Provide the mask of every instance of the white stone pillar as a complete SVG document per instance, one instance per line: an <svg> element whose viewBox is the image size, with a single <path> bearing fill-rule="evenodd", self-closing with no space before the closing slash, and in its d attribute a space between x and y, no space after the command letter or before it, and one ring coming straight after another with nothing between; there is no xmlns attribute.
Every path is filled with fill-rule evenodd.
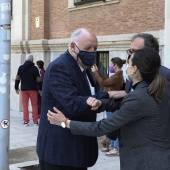
<svg viewBox="0 0 170 170"><path fill-rule="evenodd" d="M164 43L165 41L164 46L164 61L163 65L169 68L170 68L170 9L169 11L170 7L170 0L165 0L165 28Z"/></svg>
<svg viewBox="0 0 170 170"><path fill-rule="evenodd" d="M20 65L24 63L25 59L25 55L28 51L29 52L27 48L28 45L23 43L24 40L29 40L30 34L29 29L30 31L30 23L29 25L30 17L30 0L23 0L25 1L17 0L13 0L12 3L13 7L13 11L11 25L11 42L12 40L11 47L11 61L10 84L10 107L12 110L21 111L22 111L21 99L21 95L17 95L14 88L16 73L17 75L17 70Z"/></svg>

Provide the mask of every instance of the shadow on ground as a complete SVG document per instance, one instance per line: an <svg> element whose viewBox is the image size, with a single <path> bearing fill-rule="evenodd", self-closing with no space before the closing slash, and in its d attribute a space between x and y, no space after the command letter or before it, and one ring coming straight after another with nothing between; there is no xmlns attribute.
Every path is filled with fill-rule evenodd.
<svg viewBox="0 0 170 170"><path fill-rule="evenodd" d="M22 168L20 169L22 170L40 170L38 165L32 165L34 166L30 166Z"/></svg>
<svg viewBox="0 0 170 170"><path fill-rule="evenodd" d="M9 163L11 164L24 163L22 162L34 161L38 160L38 157L36 153L36 147L34 146L30 147L29 147L14 149L10 150L9 155ZM32 166L22 167L21 170L40 170L38 165L34 165ZM102 137L100 137L99 136L98 141L99 148L101 148L101 144L100 143L102 139Z"/></svg>
<svg viewBox="0 0 170 170"><path fill-rule="evenodd" d="M36 147L34 146L30 146L32 147L27 147L23 148L13 149L9 151L9 163L12 164L20 163L30 161L34 161L38 160L38 157L36 153Z"/></svg>

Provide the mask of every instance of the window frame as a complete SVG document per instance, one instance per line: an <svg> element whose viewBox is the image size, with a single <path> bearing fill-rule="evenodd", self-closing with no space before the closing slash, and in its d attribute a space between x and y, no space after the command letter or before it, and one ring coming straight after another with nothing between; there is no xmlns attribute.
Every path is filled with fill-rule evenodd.
<svg viewBox="0 0 170 170"><path fill-rule="evenodd" d="M99 2L105 2L107 0L82 0L84 1L79 0L78 2L75 2L77 0L74 0L74 7L75 6L83 5L88 4Z"/></svg>
<svg viewBox="0 0 170 170"><path fill-rule="evenodd" d="M104 77L109 78L109 73L108 69L110 61L110 55L109 51L97 51L97 56L95 62L96 66L97 65L100 72ZM104 90L104 87L98 84L96 80L96 88L97 92L101 91L100 92Z"/></svg>
<svg viewBox="0 0 170 170"><path fill-rule="evenodd" d="M77 10L87 8L98 6L106 5L115 3L119 3L121 1L119 0L103 0L97 1L97 0L94 2L85 3L80 5L75 6L74 3L75 0L68 0L68 8L70 11L75 10Z"/></svg>

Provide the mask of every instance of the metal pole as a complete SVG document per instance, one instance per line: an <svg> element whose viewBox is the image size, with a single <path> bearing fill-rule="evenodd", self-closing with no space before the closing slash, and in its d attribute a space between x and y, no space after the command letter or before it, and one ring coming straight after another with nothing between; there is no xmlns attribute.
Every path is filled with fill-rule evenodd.
<svg viewBox="0 0 170 170"><path fill-rule="evenodd" d="M9 99L10 91L10 69L11 41L11 0L0 0L0 170L9 170L9 134L10 128L9 130L10 114L10 97Z"/></svg>
<svg viewBox="0 0 170 170"><path fill-rule="evenodd" d="M169 57L170 51L170 9L169 11L170 5L170 0L165 0L165 27L164 42L165 42L164 45L164 65L169 68L170 68L170 61Z"/></svg>

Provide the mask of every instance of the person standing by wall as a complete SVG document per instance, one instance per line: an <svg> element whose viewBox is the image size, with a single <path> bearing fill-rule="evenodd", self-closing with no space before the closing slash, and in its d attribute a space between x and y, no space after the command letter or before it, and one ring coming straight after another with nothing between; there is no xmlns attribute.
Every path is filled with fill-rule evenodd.
<svg viewBox="0 0 170 170"><path fill-rule="evenodd" d="M15 89L17 94L19 94L20 91L19 86L21 80L21 91L22 99L23 113L23 117L24 125L27 126L28 126L29 120L30 122L29 115L28 106L29 100L30 98L32 109L32 115L33 121L35 125L38 125L38 118L39 118L38 114L38 110L37 89L37 83L40 91L42 88L42 83L41 78L39 74L38 68L34 65L33 60L33 56L32 54L28 54L26 57L26 59L25 63L18 68L18 70L15 81Z"/></svg>
<svg viewBox="0 0 170 170"><path fill-rule="evenodd" d="M44 74L45 74L44 63L42 60L38 60L37 62L36 60L36 64L38 68L42 82L43 84ZM38 112L39 116L41 112L41 98L42 94L41 91L38 90Z"/></svg>

